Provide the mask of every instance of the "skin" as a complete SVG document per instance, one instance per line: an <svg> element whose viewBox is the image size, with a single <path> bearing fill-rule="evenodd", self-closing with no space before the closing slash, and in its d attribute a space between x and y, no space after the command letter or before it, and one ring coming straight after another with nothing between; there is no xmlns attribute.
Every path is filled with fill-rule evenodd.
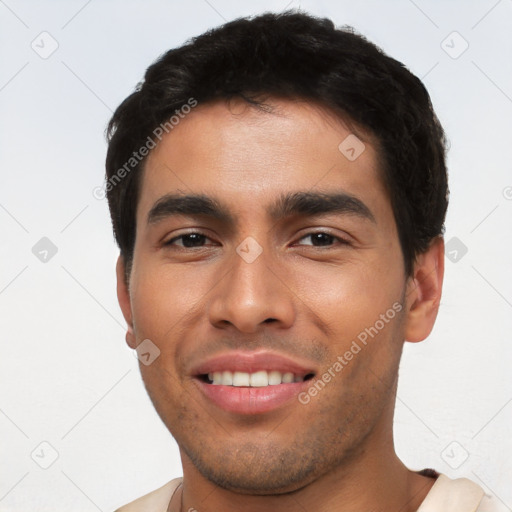
<svg viewBox="0 0 512 512"><path fill-rule="evenodd" d="M442 237L433 241L428 251L418 256L411 276L405 276L403 259L389 198L379 175L378 153L370 135L357 131L366 148L355 161L349 161L337 147L354 129L321 108L304 102L273 99L274 113L261 112L239 100L199 105L165 137L147 158L138 204L136 241L129 283L124 280L124 261L120 256L117 267L119 302L128 325L127 342L133 348L148 338L162 351L152 365L141 365L142 378L158 413L180 447L185 482L168 509L205 511L223 510L266 511L271 510L416 511L435 481L408 470L395 454L392 428L398 369L404 341L417 342L426 338L434 325L442 290L444 250ZM199 360L235 349L270 349L311 363L319 378L367 327L372 326L397 301L404 307L306 406L295 400L277 410L249 417L223 411L203 397L189 371ZM266 207L283 192L335 190L357 196L370 210L376 222L351 214L330 213L319 217L293 217L272 221L266 215ZM223 201L239 222L235 227L203 216L174 216L148 225L147 216L154 203L167 193L202 193ZM237 254L236 247L249 235L264 249L261 255L250 265ZM208 237L191 249L183 246L184 239L174 239L191 231ZM318 244L310 235L320 231L334 236Z"/></svg>

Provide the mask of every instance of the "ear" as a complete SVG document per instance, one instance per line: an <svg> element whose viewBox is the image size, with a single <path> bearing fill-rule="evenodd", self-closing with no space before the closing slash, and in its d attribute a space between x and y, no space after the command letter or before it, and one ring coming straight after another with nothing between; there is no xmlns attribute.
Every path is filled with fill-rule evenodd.
<svg viewBox="0 0 512 512"><path fill-rule="evenodd" d="M444 239L440 236L433 240L428 249L417 257L414 264L413 275L408 279L406 301L406 321L404 337L406 341L413 342L423 341L432 331L437 315L441 298L444 273Z"/></svg>
<svg viewBox="0 0 512 512"><path fill-rule="evenodd" d="M136 341L133 329L133 322L130 298L129 289L126 279L124 258L120 255L118 258L116 266L117 284L117 293L118 301L124 317L127 324L126 341L130 348L135 349L136 347Z"/></svg>

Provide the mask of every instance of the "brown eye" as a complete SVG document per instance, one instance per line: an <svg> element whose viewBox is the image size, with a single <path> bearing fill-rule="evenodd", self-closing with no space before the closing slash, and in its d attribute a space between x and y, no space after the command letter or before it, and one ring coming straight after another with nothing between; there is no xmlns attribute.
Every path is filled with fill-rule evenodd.
<svg viewBox="0 0 512 512"><path fill-rule="evenodd" d="M302 245L310 245L316 247L327 247L332 245L336 241L343 245L350 244L347 240L335 236L328 233L319 231L310 233L301 238L300 240L310 239L311 243Z"/></svg>
<svg viewBox="0 0 512 512"><path fill-rule="evenodd" d="M164 243L164 246L168 246L177 245L184 248L188 248L203 247L206 240L210 239L201 233L197 232L192 232L175 237ZM176 244L175 241L181 241L181 243Z"/></svg>

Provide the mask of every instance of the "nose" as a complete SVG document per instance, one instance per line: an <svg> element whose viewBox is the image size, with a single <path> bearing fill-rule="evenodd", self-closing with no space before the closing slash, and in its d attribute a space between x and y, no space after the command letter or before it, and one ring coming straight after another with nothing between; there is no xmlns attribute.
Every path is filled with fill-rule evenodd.
<svg viewBox="0 0 512 512"><path fill-rule="evenodd" d="M252 262L250 258L245 258L236 252L230 257L226 259L226 272L219 284L215 286L209 306L209 319L212 325L218 328L227 328L231 326L244 333L254 333L267 324L274 324L278 328L288 328L294 323L295 315L294 295L284 268L269 251L264 250Z"/></svg>

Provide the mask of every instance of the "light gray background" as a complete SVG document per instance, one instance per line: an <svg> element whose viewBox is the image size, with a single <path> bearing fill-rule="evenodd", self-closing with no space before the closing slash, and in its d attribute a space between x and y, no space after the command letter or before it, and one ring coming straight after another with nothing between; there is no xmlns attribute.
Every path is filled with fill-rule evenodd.
<svg viewBox="0 0 512 512"><path fill-rule="evenodd" d="M233 0L147 1L54 1L0 0L0 211L1 233L0 256L1 374L0 419L0 511L108 511L182 474L177 448L147 398L133 353L124 344L124 323L116 300L114 267L117 251L111 232L106 201L96 199L91 191L102 184L105 152L104 129L113 109L131 92L149 64L160 54L209 28L240 16L299 6L296 0L237 2ZM512 507L512 384L510 367L512 358L512 141L512 1L349 1L301 1L300 7L310 12L331 17L337 25L350 24L423 79L450 140L449 163L451 194L446 236L453 254L447 259L444 295L437 325L428 342L405 345L395 422L397 452L411 469L432 467L451 476L468 476L498 497L507 511ZM31 250L42 237L48 237L59 251L42 262ZM51 49L55 39L59 46L53 54L40 56Z"/></svg>

